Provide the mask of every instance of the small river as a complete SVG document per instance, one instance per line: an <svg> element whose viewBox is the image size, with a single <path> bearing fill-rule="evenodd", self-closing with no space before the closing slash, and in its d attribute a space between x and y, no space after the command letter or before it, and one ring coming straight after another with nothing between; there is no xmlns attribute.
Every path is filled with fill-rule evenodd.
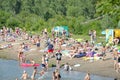
<svg viewBox="0 0 120 80"><path fill-rule="evenodd" d="M29 75L30 77L32 75L33 67L25 67L27 68L23 67L25 68L19 66L18 62L14 60L6 60L0 59L0 80L16 80L14 79L18 78L18 80L22 80L20 78L24 70L26 70L26 71ZM87 74L85 73L74 71L69 72L63 71L61 68L60 73L62 78L60 79L63 80L84 80L84 76ZM55 68L52 68L47 71L49 72L46 72L44 76L40 77L42 76L38 75L36 76L36 80L52 80L52 73L54 69ZM91 76L91 80L115 80L112 78L104 77L95 75L89 75ZM38 67L38 71L42 70L41 69L41 67Z"/></svg>

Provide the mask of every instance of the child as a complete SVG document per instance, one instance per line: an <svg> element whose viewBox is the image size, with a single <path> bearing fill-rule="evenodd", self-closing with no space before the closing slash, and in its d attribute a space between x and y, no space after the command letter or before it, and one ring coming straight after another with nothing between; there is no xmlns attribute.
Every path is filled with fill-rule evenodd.
<svg viewBox="0 0 120 80"><path fill-rule="evenodd" d="M64 66L64 70L67 71L71 71L72 69L70 65L68 64L70 63L66 63Z"/></svg>

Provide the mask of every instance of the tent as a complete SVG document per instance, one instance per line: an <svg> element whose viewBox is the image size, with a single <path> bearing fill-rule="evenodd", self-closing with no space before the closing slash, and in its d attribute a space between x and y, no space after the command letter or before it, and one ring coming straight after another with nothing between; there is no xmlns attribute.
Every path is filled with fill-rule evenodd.
<svg viewBox="0 0 120 80"><path fill-rule="evenodd" d="M113 42L114 34L114 29L106 29L106 42L112 43Z"/></svg>
<svg viewBox="0 0 120 80"><path fill-rule="evenodd" d="M106 42L112 43L114 38L119 37L120 39L120 29L106 29L106 30L101 32L101 33L106 35Z"/></svg>
<svg viewBox="0 0 120 80"><path fill-rule="evenodd" d="M58 32L58 36L61 36L64 30L66 32L66 36L69 36L68 27L69 26L57 26L53 28L53 32L54 30L57 34Z"/></svg>

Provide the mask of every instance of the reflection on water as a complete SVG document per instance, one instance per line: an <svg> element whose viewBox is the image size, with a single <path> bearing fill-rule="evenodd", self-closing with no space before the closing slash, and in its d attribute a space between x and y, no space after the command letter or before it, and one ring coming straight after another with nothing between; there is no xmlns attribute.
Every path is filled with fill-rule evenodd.
<svg viewBox="0 0 120 80"><path fill-rule="evenodd" d="M20 78L24 70L26 70L28 73L30 77L32 74L33 68L31 67L27 68L29 67L26 68L20 67L17 61L11 60L4 60L0 59L0 80L15 80L17 78L20 80ZM62 79L60 80L84 80L84 75L85 77L86 73L83 73L74 71L68 72L61 70L60 73L62 77ZM46 72L44 76L40 77L40 75L38 75L36 76L36 80L51 80L52 78L52 72L54 69L55 68L51 68L48 72ZM101 77L102 76L91 75L91 80L113 80L113 78ZM38 71L42 70L41 69L41 67L38 67Z"/></svg>

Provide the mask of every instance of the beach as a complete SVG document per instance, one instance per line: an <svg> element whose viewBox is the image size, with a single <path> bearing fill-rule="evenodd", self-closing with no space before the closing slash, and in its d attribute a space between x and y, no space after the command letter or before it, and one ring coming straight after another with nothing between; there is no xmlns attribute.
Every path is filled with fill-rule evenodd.
<svg viewBox="0 0 120 80"><path fill-rule="evenodd" d="M73 70L83 72L87 72L85 73L90 72L88 73L97 75L107 77L118 78L116 79L120 80L120 73L117 73L114 69L112 55L111 53L107 53L106 59L105 61L101 60L97 60L92 62L88 61L85 61L81 58L77 58L69 59L68 57L64 56L62 58L61 65L67 63L68 61L70 65L74 67L73 68ZM9 61L9 59L12 60L10 59L14 60L18 60L18 50L17 52L19 45L19 43L26 42L23 40L24 41L19 41L19 40L15 42L10 43L15 45L11 48L7 48L2 50L0 50L0 58L8 59ZM25 52L26 58L27 60L31 59L31 58L35 60L36 63L41 63L41 58L43 54L43 52L41 52L38 50L36 50L36 46L34 45L31 46L32 50ZM49 65L54 64L56 64L56 60L55 58L51 58L49 61ZM80 66L76 67L73 66L76 65L76 64L80 64ZM2 45L5 44L7 44L7 42L3 42Z"/></svg>
<svg viewBox="0 0 120 80"><path fill-rule="evenodd" d="M0 67L0 80L120 80L120 18L120 9L119 11L120 5L120 1L116 0L105 0L107 1L101 0L13 0L15 1L9 0L1 0L0 7L1 8L0 13L0 62L1 66ZM47 73L47 78L46 76ZM38 79L41 78L43 79Z"/></svg>

